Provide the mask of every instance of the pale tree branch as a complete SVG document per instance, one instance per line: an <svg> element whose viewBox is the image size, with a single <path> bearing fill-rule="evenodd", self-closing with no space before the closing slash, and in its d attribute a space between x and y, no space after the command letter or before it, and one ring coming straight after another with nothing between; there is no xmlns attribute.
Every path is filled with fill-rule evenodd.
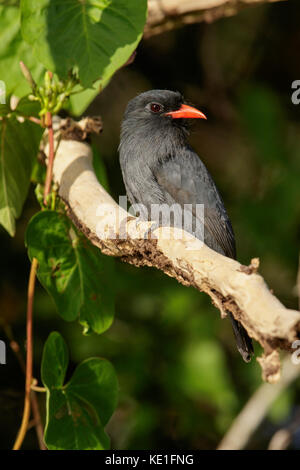
<svg viewBox="0 0 300 470"><path fill-rule="evenodd" d="M279 348L291 351L292 343L298 338L300 327L300 312L285 308L271 292L262 278L257 272L257 259L248 266L243 266L239 262L216 253L196 238L180 229L164 227L148 232L153 222L139 221L116 203L98 182L92 166L92 152L88 143L78 141L86 136L88 130L93 130L93 121L88 118L77 124L64 121L64 131L57 146L53 172L55 181L59 187L59 195L66 204L69 216L77 227L105 254L118 257L123 261L139 266L153 266L187 286L192 286L210 296L214 305L219 309L223 318L228 310L243 324L250 336L260 343L264 349L264 355L258 359L262 367L264 379L273 382L279 380L280 372Z"/></svg>
<svg viewBox="0 0 300 470"><path fill-rule="evenodd" d="M179 27L185 24L190 24L202 22L210 23L222 17L226 17L234 15L246 7L263 4L276 2L285 0L148 0L148 16L146 25L144 31L145 38Z"/></svg>
<svg viewBox="0 0 300 470"><path fill-rule="evenodd" d="M288 386L300 376L300 365L295 364L291 361L291 357L287 357L283 362L282 375L280 382L274 385L264 384L259 387L236 418L219 445L218 450L241 450L245 447L254 433L265 417L273 403ZM275 448L275 444L273 440L273 448Z"/></svg>
<svg viewBox="0 0 300 470"><path fill-rule="evenodd" d="M284 450L289 447L292 441L294 434L299 430L300 426L300 412L298 411L292 421L284 428L278 430L272 437L270 441L268 446L268 450Z"/></svg>

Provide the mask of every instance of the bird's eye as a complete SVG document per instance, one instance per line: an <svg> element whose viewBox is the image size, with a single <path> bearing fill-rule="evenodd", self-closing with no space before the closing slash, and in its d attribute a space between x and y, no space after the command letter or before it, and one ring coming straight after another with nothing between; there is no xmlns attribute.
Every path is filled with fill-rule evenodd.
<svg viewBox="0 0 300 470"><path fill-rule="evenodd" d="M153 113L158 113L162 110L162 106L160 104L156 103L151 103L150 108Z"/></svg>

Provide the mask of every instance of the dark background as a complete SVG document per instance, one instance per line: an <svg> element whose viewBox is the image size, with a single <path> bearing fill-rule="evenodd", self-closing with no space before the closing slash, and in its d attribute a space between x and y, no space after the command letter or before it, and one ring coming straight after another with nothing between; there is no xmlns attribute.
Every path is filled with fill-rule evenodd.
<svg viewBox="0 0 300 470"><path fill-rule="evenodd" d="M121 119L128 100L143 91L154 88L165 88L182 92L187 99L207 114L208 120L195 123L190 141L207 166L221 192L234 227L239 261L247 265L253 257L261 258L260 272L286 307L298 309L296 282L299 252L300 216L299 191L300 161L300 107L291 103L292 82L300 77L300 3L296 0L281 3L248 8L232 18L221 19L212 24L191 25L141 42L135 62L130 66L119 71L108 86L89 108L86 114L100 114L104 121L104 133L95 143L105 164L111 193L116 199L125 192L121 176L117 152ZM35 377L40 378L39 367L43 345L50 331L56 329L62 333L70 349L71 363L70 372L84 358L97 355L108 358L116 368L120 386L119 405L108 427L112 440L112 447L118 449L153 449L157 448L200 449L214 449L238 413L262 382L260 368L255 359L249 364L245 364L236 350L229 322L223 321L206 296L191 288L186 288L154 269L136 268L116 261L115 284L117 288L115 322L104 335L83 336L78 324L65 322L59 317L51 300L39 284L36 292L34 333ZM16 237L12 239L0 228L1 257L0 270L0 304L1 322L11 329L20 346L24 351L26 295L29 265L24 243L24 233L29 219L39 209L32 190L18 224ZM7 366L1 366L0 399L0 447L4 449L11 447L21 420L23 405L24 378L14 355L8 349ZM254 449L266 448L274 432L292 422L299 413L300 383L297 379L276 401L247 447ZM28 434L23 447L28 449L37 448L35 433L32 429ZM290 448L300 448L300 432L296 432ZM260 354L261 348L255 344L256 353ZM44 396L39 400L43 411Z"/></svg>

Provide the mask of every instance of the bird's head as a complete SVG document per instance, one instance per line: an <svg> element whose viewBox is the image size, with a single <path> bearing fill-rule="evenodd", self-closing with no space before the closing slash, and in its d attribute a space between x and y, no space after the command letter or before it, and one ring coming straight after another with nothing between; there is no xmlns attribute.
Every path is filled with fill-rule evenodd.
<svg viewBox="0 0 300 470"><path fill-rule="evenodd" d="M186 129L188 120L192 118L197 118L206 119L206 117L202 112L195 108L186 104L182 95L178 92L166 90L150 90L139 95L133 99L128 103L124 118L123 124L127 127L126 123L133 128L150 128L154 131L156 129L165 130L173 127Z"/></svg>

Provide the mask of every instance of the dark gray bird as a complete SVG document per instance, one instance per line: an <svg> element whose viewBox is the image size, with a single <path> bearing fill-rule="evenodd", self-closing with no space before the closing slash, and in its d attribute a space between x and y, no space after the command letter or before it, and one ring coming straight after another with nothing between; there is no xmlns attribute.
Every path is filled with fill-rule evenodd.
<svg viewBox="0 0 300 470"><path fill-rule="evenodd" d="M188 121L192 118L206 118L199 110L185 104L182 95L178 92L163 90L151 90L137 96L128 103L122 124L120 144L119 148L121 168L128 198L132 204L138 204L140 219L154 220L162 226L161 214L151 211L153 205L165 204L184 209L184 214L189 213L193 225L190 231L212 249L219 253L232 258L236 257L235 239L232 227L220 195L211 176L203 163L187 142L188 130ZM228 312L233 328L238 350L246 362L250 362L253 352L252 342L243 326L233 318L232 314ZM204 241L203 236L202 223L198 224L197 204L204 204ZM171 225L182 227L182 218L174 214Z"/></svg>

